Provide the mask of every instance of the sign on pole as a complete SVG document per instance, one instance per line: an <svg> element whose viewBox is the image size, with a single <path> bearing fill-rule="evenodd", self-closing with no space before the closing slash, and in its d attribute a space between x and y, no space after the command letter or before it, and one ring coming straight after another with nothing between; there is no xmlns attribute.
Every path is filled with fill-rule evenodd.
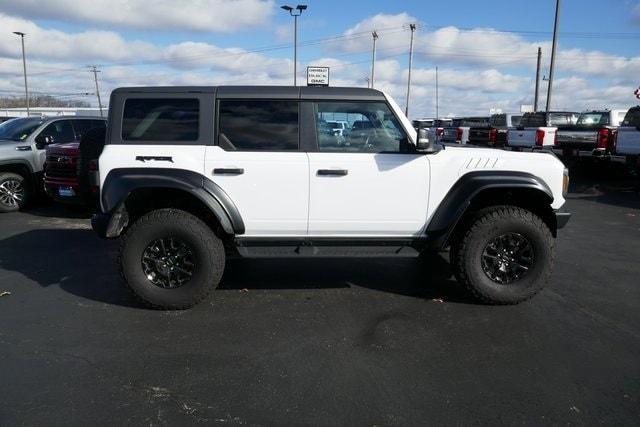
<svg viewBox="0 0 640 427"><path fill-rule="evenodd" d="M640 99L640 87L634 91L634 95L635 95L637 99Z"/></svg>
<svg viewBox="0 0 640 427"><path fill-rule="evenodd" d="M329 86L329 67L307 66L307 86Z"/></svg>

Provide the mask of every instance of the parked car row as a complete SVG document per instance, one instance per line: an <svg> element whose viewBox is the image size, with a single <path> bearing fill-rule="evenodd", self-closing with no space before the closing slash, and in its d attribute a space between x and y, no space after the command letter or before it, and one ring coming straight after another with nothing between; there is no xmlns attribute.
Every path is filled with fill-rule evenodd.
<svg viewBox="0 0 640 427"><path fill-rule="evenodd" d="M14 118L0 124L0 212L8 212L15 211L26 205L32 197L44 192L54 199L66 203L92 204L92 195L97 194L97 187L92 185L91 175L96 173L99 150L93 146L102 147L107 120L94 117L66 116L62 117L36 117Z"/></svg>
<svg viewBox="0 0 640 427"><path fill-rule="evenodd" d="M626 110L595 110L582 112L562 111L494 114L489 117L464 117L451 119L448 125L442 126L437 119L421 120L413 120L414 128L428 128L429 138L442 143L468 144L479 146L508 149L516 151L543 149L549 149L566 157L591 156L605 157L610 156L625 157L629 163L637 164L640 153L640 105Z"/></svg>

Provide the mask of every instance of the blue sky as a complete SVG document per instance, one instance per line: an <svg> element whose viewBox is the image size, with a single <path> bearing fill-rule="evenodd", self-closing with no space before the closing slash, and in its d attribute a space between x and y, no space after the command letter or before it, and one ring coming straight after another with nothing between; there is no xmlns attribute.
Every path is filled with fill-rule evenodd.
<svg viewBox="0 0 640 427"><path fill-rule="evenodd" d="M101 69L101 92L105 98L112 88L123 85L170 84L292 84L292 18L278 7L283 3L266 0L202 0L195 2L124 0L95 0L90 2L67 0L0 0L0 28L7 28L6 34L0 34L0 94L19 95L22 89L19 41L10 31L20 30L27 33L27 51L33 91L71 96L83 92L94 92L85 65L98 64ZM434 115L434 67L439 66L441 111L447 115L488 113L490 108L513 110L532 102L536 48L543 46L543 74L547 74L555 0L470 1L442 2L420 1L354 1L310 0L299 22L299 71L310 65L330 65L334 84L364 86L370 71L371 29L379 32L376 87L388 92L404 106L409 38L408 23L417 23L411 105L412 116ZM633 91L640 83L640 0L564 0L561 14L560 45L553 106L574 109L627 107L635 102ZM76 96L93 102L93 96Z"/></svg>

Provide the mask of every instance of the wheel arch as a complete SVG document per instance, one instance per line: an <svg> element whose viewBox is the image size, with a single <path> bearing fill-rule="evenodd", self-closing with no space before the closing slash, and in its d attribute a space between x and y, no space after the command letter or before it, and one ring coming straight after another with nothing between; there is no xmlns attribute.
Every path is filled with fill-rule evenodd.
<svg viewBox="0 0 640 427"><path fill-rule="evenodd" d="M179 169L157 168L124 168L111 170L105 179L101 193L101 203L103 211L111 214L110 224L107 228L107 237L116 237L131 223L140 216L154 209L167 208L176 208L185 210L198 216L212 226L219 225L219 230L227 235L244 234L244 224L236 206L226 193L217 185L196 172Z"/></svg>
<svg viewBox="0 0 640 427"><path fill-rule="evenodd" d="M444 198L432 216L426 231L427 236L430 246L438 248L445 248L457 228L463 226L468 219L472 217L474 212L489 206L500 205L509 205L518 206L532 211L541 217L548 226L555 238L557 229L556 219L551 206L554 199L552 192L546 183L534 175L524 172L494 171L478 171L466 174L459 178Z"/></svg>

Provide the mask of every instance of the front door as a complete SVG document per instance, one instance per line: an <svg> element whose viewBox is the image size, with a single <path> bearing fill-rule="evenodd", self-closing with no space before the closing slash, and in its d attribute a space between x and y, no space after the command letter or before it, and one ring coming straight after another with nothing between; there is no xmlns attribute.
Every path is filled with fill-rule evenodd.
<svg viewBox="0 0 640 427"><path fill-rule="evenodd" d="M309 184L310 192L309 215L309 236L356 237L409 237L418 235L424 228L427 216L429 173L429 164L425 155L416 153L399 121L385 102L351 101L347 102L314 102L318 151L309 153ZM326 122L344 119L349 125L348 131L341 134L332 131Z"/></svg>
<svg viewBox="0 0 640 427"><path fill-rule="evenodd" d="M307 154L299 151L298 113L299 103L297 99L280 100L219 99L218 104L217 145L207 147L205 159L205 175L228 194L237 207L245 225L245 237L295 236L304 237L307 231L309 184L309 170Z"/></svg>

